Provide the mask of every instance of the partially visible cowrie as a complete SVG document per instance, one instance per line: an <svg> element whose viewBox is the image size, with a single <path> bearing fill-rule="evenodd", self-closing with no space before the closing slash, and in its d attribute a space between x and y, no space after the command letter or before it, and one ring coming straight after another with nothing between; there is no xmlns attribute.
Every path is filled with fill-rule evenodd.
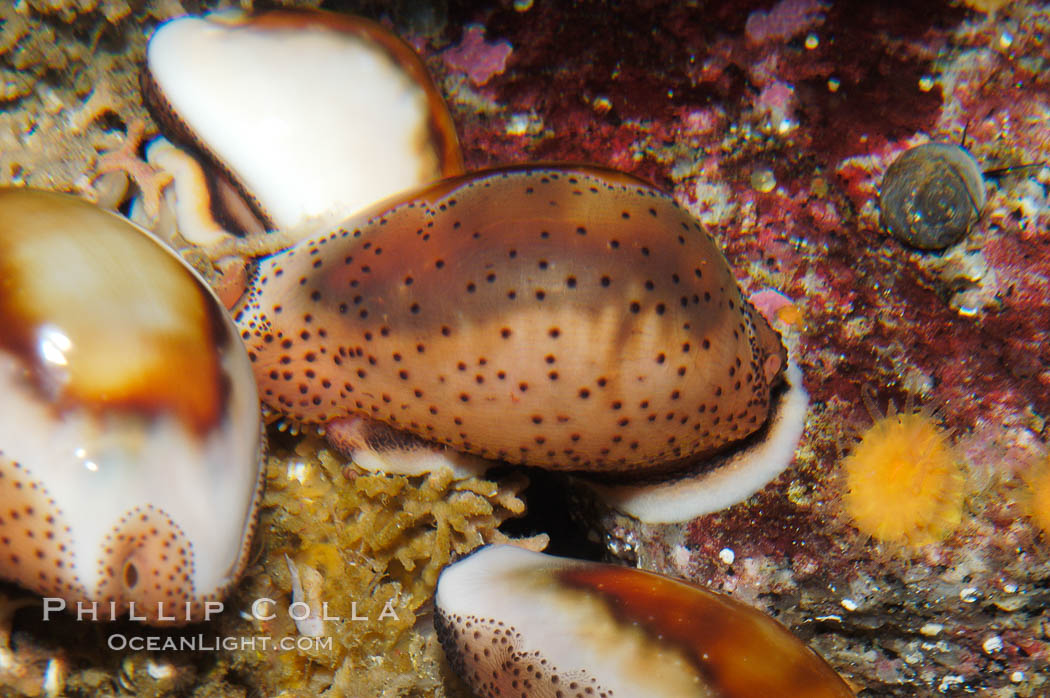
<svg viewBox="0 0 1050 698"><path fill-rule="evenodd" d="M418 55L404 42L379 25L363 18L315 10L275 10L256 15L221 11L202 17L180 17L161 26L150 39L142 79L145 101L170 139L204 155L213 184L205 190L189 176L185 188L208 200L224 226L242 231L256 227L234 199L235 191L245 198L264 227L302 238L373 203L444 176L462 172L462 162L452 118Z"/></svg>
<svg viewBox="0 0 1050 698"><path fill-rule="evenodd" d="M210 289L169 249L122 218L67 195L24 189L0 189L0 460L0 576L49 597L61 597L72 610L80 602L95 610L86 616L105 619L127 612L153 623L201 619L205 602L222 598L245 567L261 485L261 424L257 394L248 358L232 324Z"/></svg>
<svg viewBox="0 0 1050 698"><path fill-rule="evenodd" d="M438 636L453 668L478 696L614 696L618 698L772 698L848 698L855 694L820 657L770 617L731 598L679 580L631 568L558 558L507 545L492 545L479 550L441 572L435 596L435 620Z"/></svg>

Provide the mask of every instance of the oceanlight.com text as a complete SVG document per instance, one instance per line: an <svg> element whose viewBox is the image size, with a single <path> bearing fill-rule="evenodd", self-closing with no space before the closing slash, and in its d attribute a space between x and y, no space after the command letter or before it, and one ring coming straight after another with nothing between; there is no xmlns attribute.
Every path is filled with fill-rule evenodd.
<svg viewBox="0 0 1050 698"><path fill-rule="evenodd" d="M181 636L149 635L129 635L115 633L108 636L107 645L110 650L119 651L127 650L136 651L181 651L200 652L223 651L292 651L331 650L333 645L331 636L316 637L300 636L275 638L268 636L219 636L202 634Z"/></svg>

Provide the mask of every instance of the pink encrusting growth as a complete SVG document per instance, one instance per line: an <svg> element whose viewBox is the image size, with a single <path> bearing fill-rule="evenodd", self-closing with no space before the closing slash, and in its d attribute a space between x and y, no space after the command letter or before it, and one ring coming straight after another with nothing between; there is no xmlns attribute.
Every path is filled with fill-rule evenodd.
<svg viewBox="0 0 1050 698"><path fill-rule="evenodd" d="M513 51L512 45L508 41L484 42L485 27L475 24L466 27L460 44L445 51L442 57L447 66L454 70L464 72L474 84L480 86L485 84L493 77L504 72L507 60Z"/></svg>
<svg viewBox="0 0 1050 698"><path fill-rule="evenodd" d="M791 39L812 27L822 24L825 18L823 12L830 6L819 0L782 0L768 11L755 10L748 16L745 26L745 33L749 43L757 45L771 41Z"/></svg>
<svg viewBox="0 0 1050 698"><path fill-rule="evenodd" d="M558 469L621 472L664 471L718 451L763 427L769 415L773 387L780 382L787 356L778 336L742 295L719 249L693 218L665 194L627 175L598 168L492 170L440 183L414 198L263 261L238 318L266 404L295 420L322 423L351 414L370 417L434 442L483 457Z"/></svg>
<svg viewBox="0 0 1050 698"><path fill-rule="evenodd" d="M755 100L754 104L755 110L758 114L767 115L773 124L777 125L794 118L797 107L797 101L795 95L795 88L788 84L778 80L764 87Z"/></svg>
<svg viewBox="0 0 1050 698"><path fill-rule="evenodd" d="M754 293L749 296L749 300L756 309L771 321L782 311L793 306L793 301L778 290L770 288L765 288Z"/></svg>

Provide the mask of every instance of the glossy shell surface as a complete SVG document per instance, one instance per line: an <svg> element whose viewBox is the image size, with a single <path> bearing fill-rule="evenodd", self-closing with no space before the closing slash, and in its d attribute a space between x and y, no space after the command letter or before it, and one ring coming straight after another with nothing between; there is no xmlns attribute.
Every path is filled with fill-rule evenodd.
<svg viewBox="0 0 1050 698"><path fill-rule="evenodd" d="M767 419L772 386L779 381L787 358L778 335L746 301L713 239L674 200L640 180L602 168L532 168L493 170L444 181L399 204L353 220L331 232L264 260L237 317L267 405L298 421L323 423L352 413L377 419L432 441L488 458L558 469L601 471L658 471L712 453L758 430Z"/></svg>
<svg viewBox="0 0 1050 698"><path fill-rule="evenodd" d="M146 102L169 138L204 155L214 170L227 178L254 207L265 226L294 234L317 221L337 221L374 202L462 170L458 143L448 109L413 49L379 25L365 19L320 11L280 11L250 15L224 11L201 17L180 17L161 26L150 39L142 81Z"/></svg>
<svg viewBox="0 0 1050 698"><path fill-rule="evenodd" d="M0 576L69 603L102 601L98 617L108 617L108 602L119 615L134 601L137 613L156 621L164 615L199 617L202 601L220 598L238 577L245 563L261 482L261 429L257 395L250 365L232 324L208 287L170 250L123 219L70 196L23 189L0 189L0 392L0 502Z"/></svg>
<svg viewBox="0 0 1050 698"><path fill-rule="evenodd" d="M442 571L435 596L435 626L451 665L479 697L528 696L532 698L554 698L558 696L615 696L619 698L764 698L783 695L795 698L844 698L855 695L821 658L770 617L731 598L682 581L631 568L553 557L506 545L487 546Z"/></svg>

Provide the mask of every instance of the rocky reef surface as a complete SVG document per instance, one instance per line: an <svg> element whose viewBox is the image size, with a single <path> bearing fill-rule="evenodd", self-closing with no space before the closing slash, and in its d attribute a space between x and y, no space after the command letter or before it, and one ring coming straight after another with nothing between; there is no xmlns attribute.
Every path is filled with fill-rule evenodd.
<svg viewBox="0 0 1050 698"><path fill-rule="evenodd" d="M774 317L804 375L812 411L793 467L745 503L682 525L646 525L603 508L584 488L565 490L547 476L512 474L497 480L372 476L343 462L314 437L272 433L266 500L254 563L229 608L246 610L261 596L286 606L292 597L291 558L304 596L330 602L332 646L275 650L241 645L204 652L107 649L111 636L152 634L130 623L98 625L60 619L39 623L39 606L16 587L4 586L0 614L0 695L252 695L465 696L444 664L428 626L428 600L439 570L453 556L508 535L554 534L554 550L574 547L559 536L568 528L612 558L702 583L765 610L805 639L865 696L969 695L1040 696L1050 691L1048 615L1050 464L1050 204L1050 6L1036 2L901 3L781 2L484 3L402 2L323 3L328 9L361 12L384 22L420 50L452 109L469 168L532 161L589 161L632 172L673 193L717 237L746 291ZM217 4L172 0L27 0L0 5L0 182L74 192L105 202L124 186L154 192L166 182L140 163L140 139L156 131L138 94L137 71L149 32L163 19ZM921 407L944 436L959 495L944 496L935 486L914 489L915 509L940 496L942 522L934 541L887 539L857 523L843 462L891 403ZM905 149L932 140L965 145L986 172L988 202L972 232L946 251L924 252L906 247L879 228L878 185L888 166ZM161 633L165 637L297 637L296 627L284 614L266 622L232 610L208 626ZM897 517L902 508L874 483L864 495ZM547 523L543 511L573 509L572 522ZM499 527L526 508L534 510L513 534ZM527 476L546 485L522 492Z"/></svg>

